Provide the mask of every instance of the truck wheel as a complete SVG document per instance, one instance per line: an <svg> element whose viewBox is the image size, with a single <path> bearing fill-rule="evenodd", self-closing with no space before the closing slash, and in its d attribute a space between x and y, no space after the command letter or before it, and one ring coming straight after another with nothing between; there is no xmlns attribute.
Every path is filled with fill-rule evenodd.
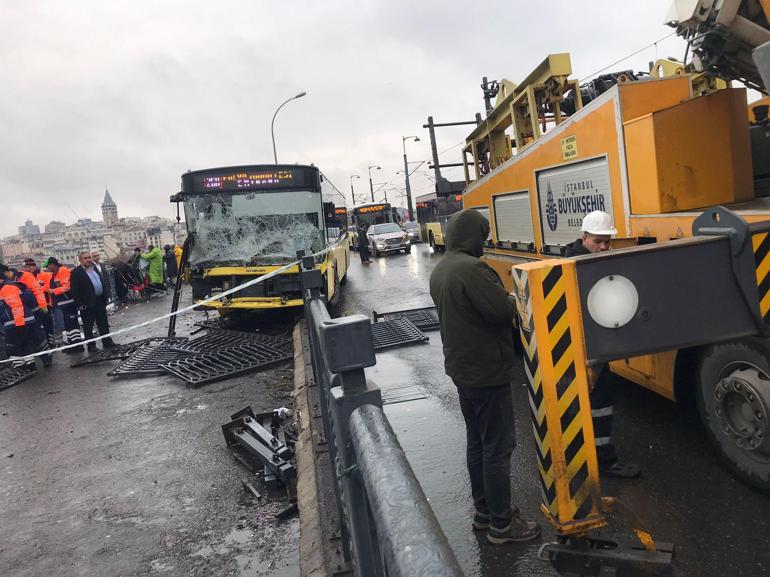
<svg viewBox="0 0 770 577"><path fill-rule="evenodd" d="M712 445L734 474L748 484L765 491L770 490L770 342L757 338L750 338L707 347L702 356L697 375L697 402L700 415Z"/></svg>

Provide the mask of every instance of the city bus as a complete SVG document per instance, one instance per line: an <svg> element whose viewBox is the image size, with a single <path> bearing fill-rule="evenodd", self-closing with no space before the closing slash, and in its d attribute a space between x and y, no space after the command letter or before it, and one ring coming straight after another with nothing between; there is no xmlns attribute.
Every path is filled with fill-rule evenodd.
<svg viewBox="0 0 770 577"><path fill-rule="evenodd" d="M183 204L187 229L190 240L186 258L189 266L193 300L197 302L250 280L274 271L296 260L298 251L304 250L307 255L329 250L316 258L316 266L324 277L323 295L332 304L338 299L340 285L344 283L349 263L349 248L346 227L328 226L321 192L323 176L316 166L288 165L248 165L191 171L182 175L182 190L170 200ZM303 305L298 266L293 266L280 274L225 298L207 303L204 308L216 310L225 315L238 311L247 311L299 307Z"/></svg>
<svg viewBox="0 0 770 577"><path fill-rule="evenodd" d="M423 241L428 243L436 251L445 251L445 235L446 225L451 215L463 208L462 194L441 194L431 193L417 197L416 204L417 221L420 227L420 234Z"/></svg>
<svg viewBox="0 0 770 577"><path fill-rule="evenodd" d="M354 228L351 232L351 242L353 246L357 248L357 231L362 226L368 227L374 224L378 224L394 222L393 209L389 203L365 203L354 206L351 215L351 226Z"/></svg>

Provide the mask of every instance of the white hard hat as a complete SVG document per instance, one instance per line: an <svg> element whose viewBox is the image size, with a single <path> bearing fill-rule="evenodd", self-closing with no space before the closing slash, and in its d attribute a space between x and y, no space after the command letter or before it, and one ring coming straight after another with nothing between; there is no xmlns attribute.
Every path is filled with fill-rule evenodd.
<svg viewBox="0 0 770 577"><path fill-rule="evenodd" d="M587 214L582 221L581 231L597 235L617 235L617 230L612 224L610 215L602 211L594 211Z"/></svg>

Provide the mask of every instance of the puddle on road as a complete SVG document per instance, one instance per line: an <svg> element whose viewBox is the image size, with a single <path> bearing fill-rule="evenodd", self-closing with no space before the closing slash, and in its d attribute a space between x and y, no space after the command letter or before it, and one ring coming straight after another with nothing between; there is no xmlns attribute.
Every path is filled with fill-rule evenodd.
<svg viewBox="0 0 770 577"><path fill-rule="evenodd" d="M259 509L251 519L244 517L238 520L238 525L226 534L207 543L192 552L191 556L209 559L215 557L229 557L237 563L239 577L295 577L299 575L298 559L299 521L296 517L285 521L273 519L273 515L288 505L284 503L270 503Z"/></svg>

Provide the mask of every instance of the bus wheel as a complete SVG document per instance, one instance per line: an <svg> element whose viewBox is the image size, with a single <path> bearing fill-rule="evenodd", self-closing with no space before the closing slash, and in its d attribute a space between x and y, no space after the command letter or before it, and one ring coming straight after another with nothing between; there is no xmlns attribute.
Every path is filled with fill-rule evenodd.
<svg viewBox="0 0 770 577"><path fill-rule="evenodd" d="M697 402L700 415L712 445L734 474L747 483L764 491L770 491L770 375L770 342L756 337L742 340L709 346L704 351L697 374Z"/></svg>
<svg viewBox="0 0 770 577"><path fill-rule="evenodd" d="M328 307L335 307L338 305L340 298L340 283L337 271L335 268L334 273L334 285L332 298L328 300Z"/></svg>

